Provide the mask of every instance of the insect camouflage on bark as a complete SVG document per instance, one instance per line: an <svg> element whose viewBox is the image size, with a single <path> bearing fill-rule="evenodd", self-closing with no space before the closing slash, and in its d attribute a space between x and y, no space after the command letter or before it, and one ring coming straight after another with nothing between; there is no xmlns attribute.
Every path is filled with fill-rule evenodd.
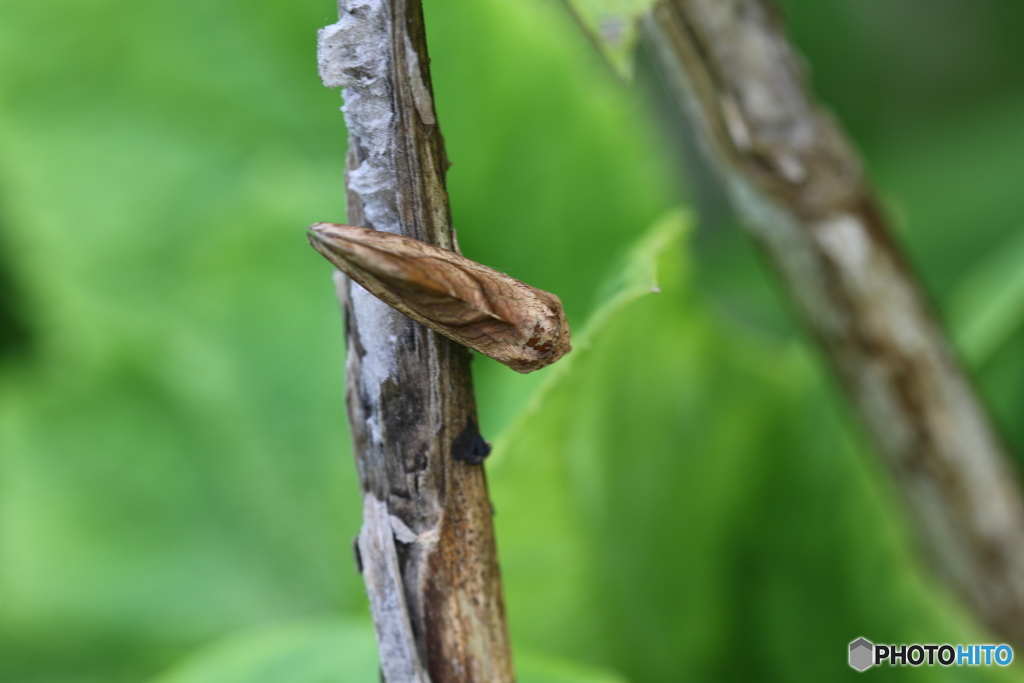
<svg viewBox="0 0 1024 683"><path fill-rule="evenodd" d="M528 373L552 364L571 350L569 329L559 297L532 287L454 252L413 239L385 232L339 224L319 223L310 227L309 239L312 245L335 266L376 297L412 319L443 335L490 357L521 373Z"/></svg>

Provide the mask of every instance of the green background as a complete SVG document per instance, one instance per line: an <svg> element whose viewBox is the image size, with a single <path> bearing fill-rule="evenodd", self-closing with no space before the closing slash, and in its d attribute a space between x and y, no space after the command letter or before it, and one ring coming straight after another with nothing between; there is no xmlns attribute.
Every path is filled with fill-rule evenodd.
<svg viewBox="0 0 1024 683"><path fill-rule="evenodd" d="M0 1L0 681L7 683L339 683L377 680L376 656L363 589L351 555L361 510L343 406L343 334L327 265L304 241L307 224L344 219L342 178L345 138L338 94L321 87L315 70L315 29L337 20L330 1ZM682 179L675 135L658 127L656 81L640 62L637 87L616 83L554 0L426 0L426 14L438 111L448 147L454 220L464 254L562 296L575 331L574 354L549 370L522 377L480 356L474 364L483 432L496 446L489 466L510 624L521 683L840 680L857 676L846 664L846 645L860 635L877 642L990 642L989 637L934 579L919 557L896 495L761 261L705 182ZM784 4L794 37L814 69L816 90L844 121L859 146L906 249L976 372L980 389L1017 454L1024 445L1024 5L996 0L790 0ZM863 675L896 680L1016 680L1024 677L1010 669L881 669ZM708 208L707 220L695 221L691 204Z"/></svg>

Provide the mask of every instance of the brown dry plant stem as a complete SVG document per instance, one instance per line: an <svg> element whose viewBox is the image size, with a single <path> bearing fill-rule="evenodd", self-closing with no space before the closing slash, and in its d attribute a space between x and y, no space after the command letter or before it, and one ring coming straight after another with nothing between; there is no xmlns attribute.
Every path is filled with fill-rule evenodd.
<svg viewBox="0 0 1024 683"><path fill-rule="evenodd" d="M895 243L866 179L861 162L839 126L810 96L800 59L787 41L777 9L767 0L660 0L642 22L643 35L660 72L695 129L738 215L772 262L808 328L812 331L873 443L895 478L935 566L993 633L1024 647L1024 511L1017 473L911 271Z"/></svg>
<svg viewBox="0 0 1024 683"><path fill-rule="evenodd" d="M478 432L468 350L400 314L339 274L336 279L347 322L347 405L364 503L364 521L356 546L375 624L384 680L388 683L502 683L514 681L486 477L478 461L488 448ZM318 55L321 77L328 87L343 86L344 110L349 137L346 180L349 223L405 236L452 250L454 244L444 177L447 163L433 102L420 0L339 0L339 22L321 30Z"/></svg>

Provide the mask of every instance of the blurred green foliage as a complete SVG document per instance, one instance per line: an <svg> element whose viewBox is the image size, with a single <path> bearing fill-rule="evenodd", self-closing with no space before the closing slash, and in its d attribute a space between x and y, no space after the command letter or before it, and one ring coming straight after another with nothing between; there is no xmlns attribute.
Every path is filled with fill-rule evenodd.
<svg viewBox="0 0 1024 683"><path fill-rule="evenodd" d="M361 512L344 419L342 331L326 264L305 244L302 228L318 220L342 220L343 129L338 98L316 79L314 31L336 17L332 4L181 0L174 4L58 0L48 3L0 2L0 676L3 683L257 683L375 681L376 661L363 591L350 554ZM554 0L455 2L426 1L438 112L454 164L449 175L455 222L464 253L562 296L577 334L574 354L545 372L521 377L482 357L475 365L482 426L497 445L489 468L512 634L522 683L706 680L835 680L854 675L845 662L847 643L860 635L886 642L983 642L988 639L921 566L896 497L879 466L851 429L845 410L745 238L729 224L692 226L676 212L682 185L643 95L615 83ZM1010 2L787 1L794 36L815 68L817 88L855 133L916 265L980 371L979 384L1018 453L1024 452L1024 330L1021 295L1024 153L1023 10ZM889 679L1012 680L1016 671L907 669L872 672Z"/></svg>

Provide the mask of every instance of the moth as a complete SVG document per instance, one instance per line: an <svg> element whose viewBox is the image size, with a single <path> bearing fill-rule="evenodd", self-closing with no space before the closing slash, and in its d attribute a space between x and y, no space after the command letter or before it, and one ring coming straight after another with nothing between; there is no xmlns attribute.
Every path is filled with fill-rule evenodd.
<svg viewBox="0 0 1024 683"><path fill-rule="evenodd" d="M552 364L571 350L569 328L560 299L555 295L535 288L454 252L413 239L385 232L333 223L316 223L308 231L311 245L336 267L376 297L412 319L445 336L492 358L521 373L528 373Z"/></svg>

